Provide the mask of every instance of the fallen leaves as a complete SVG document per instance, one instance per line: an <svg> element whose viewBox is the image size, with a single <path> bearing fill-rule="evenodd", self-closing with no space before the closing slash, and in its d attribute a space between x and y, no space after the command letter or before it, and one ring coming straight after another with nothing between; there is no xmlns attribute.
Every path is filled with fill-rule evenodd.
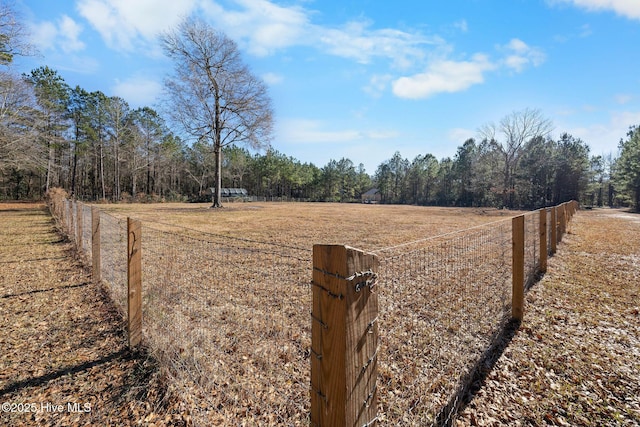
<svg viewBox="0 0 640 427"><path fill-rule="evenodd" d="M461 411L456 422L457 426L516 425L511 416L517 412L522 425L593 426L609 425L613 426L640 425L640 320L637 315L637 298L640 287L640 266L637 261L640 250L640 240L628 237L640 235L640 224L606 209L589 212L582 212L575 216L571 234L566 236L557 255L550 259L548 273L527 295L527 311L522 326L479 390Z"/></svg>
<svg viewBox="0 0 640 427"><path fill-rule="evenodd" d="M0 424L15 426L73 426L118 425L177 426L189 424L189 417L180 410L178 401L167 392L156 363L144 353L132 353L127 349L122 320L101 287L91 283L90 275L75 256L72 245L59 237L43 205L27 204L12 205L0 204L0 315L0 403L10 405L0 413Z"/></svg>

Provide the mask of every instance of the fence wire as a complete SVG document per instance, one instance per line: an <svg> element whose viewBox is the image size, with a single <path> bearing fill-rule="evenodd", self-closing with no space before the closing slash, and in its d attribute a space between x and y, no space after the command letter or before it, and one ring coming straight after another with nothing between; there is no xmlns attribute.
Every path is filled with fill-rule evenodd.
<svg viewBox="0 0 640 427"><path fill-rule="evenodd" d="M380 288L379 417L383 424L410 426L443 424L452 420L463 390L475 365L490 345L493 338L502 328L510 308L511 282L511 221L500 222L420 242L423 247L402 253L393 253L396 249L380 251Z"/></svg>
<svg viewBox="0 0 640 427"><path fill-rule="evenodd" d="M546 209L547 221L546 219L547 229L546 235L547 237L547 255L551 255L553 251L552 250L552 233L551 231L553 226L552 221L552 213L551 209Z"/></svg>
<svg viewBox="0 0 640 427"><path fill-rule="evenodd" d="M311 340L311 326L309 311L311 306L310 269L311 250L209 234L168 225L143 223L142 236L143 311L143 335L157 352L156 356L168 366L175 380L195 401L196 413L192 414L197 425L206 425L231 423L239 425L309 425L309 351Z"/></svg>
<svg viewBox="0 0 640 427"><path fill-rule="evenodd" d="M310 425L309 380L312 296L310 282L311 248L301 248L207 233L173 225L143 222L142 232L143 336L153 353L169 371L173 382L196 410L191 414L196 425ZM415 426L452 424L471 377L510 317L512 276L512 223L509 219L375 251L380 259L377 290L379 294L378 421L383 425ZM122 315L127 314L127 220L100 212L101 255L101 277ZM525 214L525 283L532 284L540 266L540 212ZM53 209L69 235L74 237L78 219L74 203L65 200ZM83 249L91 254L91 208L83 205ZM551 210L547 210L547 253L551 253L551 227L557 227L559 241L562 233L559 216L555 224L551 223Z"/></svg>
<svg viewBox="0 0 640 427"><path fill-rule="evenodd" d="M125 219L120 219L104 212L100 212L100 239L101 247L100 251L101 265L100 273L102 282L106 285L114 302L120 313L126 316L127 310L127 258L128 254L127 233L127 223Z"/></svg>
<svg viewBox="0 0 640 427"><path fill-rule="evenodd" d="M524 242L525 246L524 270L525 278L525 288L530 287L535 281L539 270L540 264L540 215L539 211L534 211L524 215L524 219L525 225L524 229L525 233L525 238Z"/></svg>
<svg viewBox="0 0 640 427"><path fill-rule="evenodd" d="M82 218L83 222L82 229L82 246L84 255L90 260L92 256L92 214L91 207L84 204L82 204Z"/></svg>

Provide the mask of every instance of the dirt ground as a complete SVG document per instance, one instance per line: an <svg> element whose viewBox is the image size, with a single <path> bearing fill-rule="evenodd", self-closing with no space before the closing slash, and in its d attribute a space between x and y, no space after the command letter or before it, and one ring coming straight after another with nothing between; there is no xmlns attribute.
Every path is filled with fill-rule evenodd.
<svg viewBox="0 0 640 427"><path fill-rule="evenodd" d="M504 344L476 382L455 424L463 426L540 425L626 426L640 423L640 216L615 210L579 211L554 258L550 259L547 275L528 292L525 317L520 329L505 337ZM146 354L127 351L124 325L102 288L94 283L74 253L72 244L61 238L42 204L0 204L0 404L0 425L78 426L83 425L188 425L190 417L163 382L156 364ZM208 216L201 215L206 206L188 205L104 206L114 214L156 221L185 224L192 228L232 235L243 231L259 233L251 237L287 241L297 231L302 246L312 243L345 243L375 250L425 236L462 228L453 210L432 211L411 207L379 206L356 206L343 215L344 229L326 224L314 229L308 225L330 216L335 206L320 204L292 209L290 204L274 204L274 212L247 222L247 216L258 211L270 212L260 204L231 205ZM464 221L467 227L510 217L514 212L479 210ZM279 222L285 232L261 231L254 221ZM291 215L290 220L278 219L285 211Z"/></svg>
<svg viewBox="0 0 640 427"><path fill-rule="evenodd" d="M43 204L3 203L0 207L0 376L0 426L70 426L183 425L184 421L178 403L167 399L156 365L145 353L131 353L127 348L123 322L100 286L92 283L90 275L76 257L72 245L60 236Z"/></svg>
<svg viewBox="0 0 640 427"><path fill-rule="evenodd" d="M559 248L558 255L550 259L547 275L527 293L524 320L518 330L507 339L494 366L489 366L475 385L475 391L455 423L459 426L539 426L548 425L571 426L640 426L640 215L627 213L619 210L598 209L579 212Z"/></svg>

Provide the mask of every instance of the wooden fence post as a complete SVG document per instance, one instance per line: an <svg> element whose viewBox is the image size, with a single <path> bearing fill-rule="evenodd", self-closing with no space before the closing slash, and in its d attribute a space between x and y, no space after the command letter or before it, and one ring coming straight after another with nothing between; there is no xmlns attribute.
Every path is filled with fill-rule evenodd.
<svg viewBox="0 0 640 427"><path fill-rule="evenodd" d="M557 250L557 226L558 222L557 215L557 207L550 207L551 211L551 223L550 225L551 237L550 241L551 245L550 251L554 255Z"/></svg>
<svg viewBox="0 0 640 427"><path fill-rule="evenodd" d="M313 294L311 364L311 425L322 427L347 427L371 425L377 420L377 396L376 392L378 329L378 298L375 289L378 267L378 257L343 245L313 245Z"/></svg>
<svg viewBox="0 0 640 427"><path fill-rule="evenodd" d="M547 242L547 210L543 207L540 211L540 221L539 225L540 237L539 243L540 257L540 264L539 269L540 273L546 273L547 269L547 259L548 255Z"/></svg>
<svg viewBox="0 0 640 427"><path fill-rule="evenodd" d="M523 215L512 218L512 246L513 250L512 255L512 319L522 321L524 308L524 265L525 243L525 234L524 230L525 218Z"/></svg>
<svg viewBox="0 0 640 427"><path fill-rule="evenodd" d="M77 249L81 255L83 248L83 208L82 203L78 202L76 204L76 237Z"/></svg>
<svg viewBox="0 0 640 427"><path fill-rule="evenodd" d="M141 266L141 222L127 217L128 233L128 261L127 265L128 287L128 331L129 347L132 348L140 344L142 336L142 317Z"/></svg>
<svg viewBox="0 0 640 427"><path fill-rule="evenodd" d="M562 241L563 236L566 231L566 206L564 203L559 206L559 224L560 222L559 228L560 230L558 234L558 242Z"/></svg>
<svg viewBox="0 0 640 427"><path fill-rule="evenodd" d="M75 201L72 200L70 203L70 219L71 221L70 226L68 232L73 242L75 243L76 231L76 224L77 220L76 215L77 211L76 209L76 205Z"/></svg>
<svg viewBox="0 0 640 427"><path fill-rule="evenodd" d="M68 236L71 233L73 220L72 202L71 200L67 200L66 202L67 222L66 226L66 230L65 230Z"/></svg>
<svg viewBox="0 0 640 427"><path fill-rule="evenodd" d="M101 266L100 249L101 245L100 240L100 210L96 207L91 207L92 223L92 278L95 283L99 283L101 279Z"/></svg>

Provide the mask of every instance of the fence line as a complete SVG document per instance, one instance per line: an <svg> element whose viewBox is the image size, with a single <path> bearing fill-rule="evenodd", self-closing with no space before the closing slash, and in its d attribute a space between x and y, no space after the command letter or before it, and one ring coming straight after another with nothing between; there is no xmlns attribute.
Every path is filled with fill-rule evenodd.
<svg viewBox="0 0 640 427"><path fill-rule="evenodd" d="M142 233L144 290L143 297L144 337L158 350L155 354L169 366L176 380L186 388L195 388L198 412L193 416L204 426L215 420L245 419L253 425L308 425L309 411L309 385L308 363L311 334L309 316L311 301L308 267L311 251L296 248L199 232L197 236L182 227L144 223Z"/></svg>
<svg viewBox="0 0 640 427"><path fill-rule="evenodd" d="M478 363L511 318L516 291L524 290L546 269L546 257L554 253L577 208L575 201L533 212L513 219L502 220L439 236L427 237L362 255L375 258L375 270L357 270L352 275L319 264L314 254L313 279L310 283L310 249L213 234L165 223L142 223L132 246L130 222L74 201L54 200L50 207L61 228L94 263L94 278L103 282L124 318L141 315L141 339L162 363L180 390L188 390L197 410L191 414L196 424L233 422L263 425L343 425L335 420L352 419L363 425L451 425L464 393ZM143 282L139 302L131 300L132 267ZM522 224L523 259L517 261L515 224ZM355 261L336 258L335 262L351 271ZM346 384L352 392L347 399L334 391L345 389L335 384ZM513 280L517 262L522 264L522 279ZM336 408L335 401L345 405L340 415L327 415ZM346 303L348 316L332 324ZM132 251L142 255L138 266L132 264ZM354 288L358 298L345 298ZM344 253L362 252L351 248Z"/></svg>
<svg viewBox="0 0 640 427"><path fill-rule="evenodd" d="M128 252L127 243L127 220L119 219L101 210L100 215L100 274L101 280L107 287L116 306L122 315L126 317L127 309L127 256Z"/></svg>
<svg viewBox="0 0 640 427"><path fill-rule="evenodd" d="M450 401L463 387L475 362L474 355L484 351L503 324L510 305L511 275L511 223L506 220L476 228L467 234L463 232L452 234L443 239L430 239L427 245L404 253L381 255L380 278L380 369L379 382L380 418L384 425L429 425L450 419L455 414Z"/></svg>

